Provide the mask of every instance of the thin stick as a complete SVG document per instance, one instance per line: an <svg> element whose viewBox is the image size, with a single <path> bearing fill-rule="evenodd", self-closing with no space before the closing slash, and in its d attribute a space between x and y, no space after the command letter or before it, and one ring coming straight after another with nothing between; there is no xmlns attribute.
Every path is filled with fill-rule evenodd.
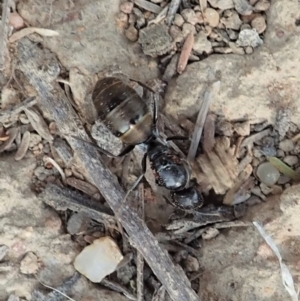
<svg viewBox="0 0 300 301"><path fill-rule="evenodd" d="M192 164L196 156L196 154L201 137L205 121L207 116L211 101L212 97L212 92L213 90L218 88L220 83L219 81L215 82L212 86L212 91L208 92L209 91L205 92L204 99L201 105L201 106L197 119L195 126L194 133L193 131L192 141L189 150L188 154L187 159L190 164Z"/></svg>
<svg viewBox="0 0 300 301"><path fill-rule="evenodd" d="M9 4L9 0L5 0L3 1L2 10L1 30L0 41L0 70L3 70L5 67L5 62L8 55L7 40L8 42L8 27L10 11Z"/></svg>
<svg viewBox="0 0 300 301"><path fill-rule="evenodd" d="M178 10L181 2L181 0L172 0L170 4L169 9L167 15L166 23L169 27L170 26L174 18L174 17Z"/></svg>
<svg viewBox="0 0 300 301"><path fill-rule="evenodd" d="M18 43L18 56L20 61L19 68L37 91L40 97L40 104L56 124L60 131L66 138L68 142L76 154L86 179L97 187L111 208L114 212L118 209L125 195L116 178L102 162L100 156L96 150L85 143L77 139L72 139L72 135L83 139L89 141L89 138L85 131L80 119L67 99L64 92L51 74L42 68L44 60L44 55L43 50L38 48L28 38L23 38ZM133 210L125 202L118 211L117 217L128 234L131 242L143 256L157 277L165 287L173 301L200 301L196 293L191 287L188 279L181 268L179 266L175 266L168 253L163 250L144 222L137 214L135 210ZM52 66L59 66L58 62L53 58Z"/></svg>
<svg viewBox="0 0 300 301"><path fill-rule="evenodd" d="M137 301L143 301L144 299L143 293L144 289L144 259L142 255L138 250L137 253ZM139 196L138 200L139 200L138 212L141 218L144 220L144 185L142 181L139 186Z"/></svg>

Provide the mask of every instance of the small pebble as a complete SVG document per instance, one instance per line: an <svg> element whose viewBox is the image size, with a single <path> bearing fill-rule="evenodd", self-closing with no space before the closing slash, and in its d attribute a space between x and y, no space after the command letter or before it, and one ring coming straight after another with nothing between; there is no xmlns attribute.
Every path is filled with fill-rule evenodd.
<svg viewBox="0 0 300 301"><path fill-rule="evenodd" d="M270 188L266 185L263 183L261 183L260 186L260 188L262 192L264 195L268 195L272 192L272 188Z"/></svg>
<svg viewBox="0 0 300 301"><path fill-rule="evenodd" d="M197 23L197 18L195 13L193 9L192 9L186 8L188 9L184 9L181 11L181 15L186 22L191 24L194 25Z"/></svg>
<svg viewBox="0 0 300 301"><path fill-rule="evenodd" d="M251 24L242 24L240 30L241 31L245 29L250 30L252 30L251 26L249 25Z"/></svg>
<svg viewBox="0 0 300 301"><path fill-rule="evenodd" d="M234 4L233 0L208 0L209 3L212 7L217 8L221 10L226 10L234 8Z"/></svg>
<svg viewBox="0 0 300 301"><path fill-rule="evenodd" d="M54 183L56 179L56 177L52 175L49 176L44 180L48 183Z"/></svg>
<svg viewBox="0 0 300 301"><path fill-rule="evenodd" d="M49 130L51 134L56 134L57 132L57 127L55 122L51 122L49 125Z"/></svg>
<svg viewBox="0 0 300 301"><path fill-rule="evenodd" d="M204 17L205 19L211 27L217 27L220 21L219 14L215 9L211 8L207 8L204 13Z"/></svg>
<svg viewBox="0 0 300 301"><path fill-rule="evenodd" d="M290 156L286 156L283 160L284 162L290 166L294 166L294 165L298 164L299 161L297 156L289 155Z"/></svg>
<svg viewBox="0 0 300 301"><path fill-rule="evenodd" d="M255 4L254 9L257 11L267 11L270 7L270 1L266 0L260 0Z"/></svg>
<svg viewBox="0 0 300 301"><path fill-rule="evenodd" d="M198 11L194 14L196 14L197 22L197 24L204 24L204 18L202 12Z"/></svg>
<svg viewBox="0 0 300 301"><path fill-rule="evenodd" d="M115 17L115 20L117 28L121 29L122 30L126 28L127 27L128 19L128 15L122 12L118 12Z"/></svg>
<svg viewBox="0 0 300 301"><path fill-rule="evenodd" d="M257 158L253 158L252 163L251 161L251 165L254 167L256 167L260 164L260 160Z"/></svg>
<svg viewBox="0 0 300 301"><path fill-rule="evenodd" d="M73 174L71 169L65 169L64 172L66 177L71 177Z"/></svg>
<svg viewBox="0 0 300 301"><path fill-rule="evenodd" d="M130 25L128 29L125 30L125 35L127 39L133 42L136 42L138 39L138 30L132 25Z"/></svg>
<svg viewBox="0 0 300 301"><path fill-rule="evenodd" d="M0 245L0 261L2 261L4 257L5 257L9 250L9 247L5 245Z"/></svg>
<svg viewBox="0 0 300 301"><path fill-rule="evenodd" d="M183 23L184 25L184 20L182 16L179 14L175 14L175 15L174 19L173 24L179 27L182 27Z"/></svg>
<svg viewBox="0 0 300 301"><path fill-rule="evenodd" d="M201 30L195 37L193 48L193 52L194 51L198 54L207 53L207 54L211 53L212 49L212 45L210 41L207 38L205 34Z"/></svg>
<svg viewBox="0 0 300 301"><path fill-rule="evenodd" d="M238 36L238 32L235 31L231 29L227 29L227 33L230 39L233 40L237 40Z"/></svg>
<svg viewBox="0 0 300 301"><path fill-rule="evenodd" d="M266 29L267 25L266 24L265 18L263 16L259 16L255 18L254 18L251 23L252 28L256 29L259 34L263 33Z"/></svg>
<svg viewBox="0 0 300 301"><path fill-rule="evenodd" d="M67 223L67 230L69 234L73 235L87 230L90 220L90 219L86 214L82 213L78 212L80 213L74 213L69 219Z"/></svg>
<svg viewBox="0 0 300 301"><path fill-rule="evenodd" d="M257 177L259 178L261 182L270 187L272 187L278 180L280 176L280 174L278 170L272 165L268 162L263 162L265 163L260 164L257 169L256 172Z"/></svg>
<svg viewBox="0 0 300 301"><path fill-rule="evenodd" d="M62 225L62 221L58 214L55 212L53 212L45 218L44 223L45 227L52 230L53 231L57 232L61 230ZM45 184L46 183L41 183L41 185Z"/></svg>
<svg viewBox="0 0 300 301"><path fill-rule="evenodd" d="M235 11L226 11L221 19L221 23L225 25L225 27L231 29L235 30L239 30L242 24L242 22L237 12Z"/></svg>
<svg viewBox="0 0 300 301"><path fill-rule="evenodd" d="M258 33L253 29L244 29L240 31L238 40L237 40L236 44L239 46L245 47L250 46L254 48L259 46L263 44L263 40L260 38Z"/></svg>
<svg viewBox="0 0 300 301"><path fill-rule="evenodd" d="M122 261L123 257L118 246L115 242L111 237L106 236L95 240L92 244L84 248L80 254L76 258L74 262L75 269L86 277L91 281L95 283L99 283L104 278L115 271L118 265Z"/></svg>
<svg viewBox="0 0 300 301"><path fill-rule="evenodd" d="M251 192L256 196L257 196L263 200L267 199L266 198L266 197L261 191L260 187L257 186L253 188L252 187Z"/></svg>
<svg viewBox="0 0 300 301"><path fill-rule="evenodd" d="M184 261L184 265L185 267L188 272L195 272L199 270L200 266L198 259L190 255L188 255L186 259Z"/></svg>
<svg viewBox="0 0 300 301"><path fill-rule="evenodd" d="M212 27L211 27L207 25L205 25L205 31L204 31L206 35L206 36L210 36L212 33Z"/></svg>
<svg viewBox="0 0 300 301"><path fill-rule="evenodd" d="M284 151L283 151L279 149L277 151L277 155L276 156L280 158L283 158L285 155Z"/></svg>
<svg viewBox="0 0 300 301"><path fill-rule="evenodd" d="M245 53L248 54L252 54L254 50L253 49L251 46L247 46L246 48L245 46Z"/></svg>
<svg viewBox="0 0 300 301"><path fill-rule="evenodd" d="M31 133L30 136L29 148L32 148L40 143L42 140L41 136L37 135L39 134Z"/></svg>
<svg viewBox="0 0 300 301"><path fill-rule="evenodd" d="M241 15L248 15L252 14L253 10L253 7L249 4L247 0L234 0L235 8L237 12Z"/></svg>
<svg viewBox="0 0 300 301"><path fill-rule="evenodd" d="M274 185L272 188L272 192L270 192L274 195L280 195L283 191L282 187L278 185Z"/></svg>
<svg viewBox="0 0 300 301"><path fill-rule="evenodd" d="M288 176L284 175L281 175L278 180L277 182L279 185L283 185L291 181L291 180Z"/></svg>
<svg viewBox="0 0 300 301"><path fill-rule="evenodd" d="M132 12L129 16L128 20L128 24L130 25L134 25L137 20L137 18Z"/></svg>
<svg viewBox="0 0 300 301"><path fill-rule="evenodd" d="M246 122L235 123L233 127L235 132L239 135L242 136L249 136L250 134L250 122L248 121L244 121Z"/></svg>
<svg viewBox="0 0 300 301"><path fill-rule="evenodd" d="M237 47L235 43L233 42L229 42L228 44L231 49L232 49L232 53L242 55L246 54L245 53L244 49L241 47Z"/></svg>
<svg viewBox="0 0 300 301"><path fill-rule="evenodd" d="M19 119L20 120L22 124L29 124L30 122L28 119L26 114L20 114Z"/></svg>
<svg viewBox="0 0 300 301"><path fill-rule="evenodd" d="M191 33L193 33L195 36L196 32L196 29L194 25L188 23L184 23L182 27L182 33L184 38Z"/></svg>
<svg viewBox="0 0 300 301"><path fill-rule="evenodd" d="M279 149L283 150L285 152L289 152L293 150L294 148L294 142L292 140L288 139L284 140L279 143Z"/></svg>
<svg viewBox="0 0 300 301"><path fill-rule="evenodd" d="M92 244L96 239L94 236L90 235L84 235L84 239L88 244Z"/></svg>
<svg viewBox="0 0 300 301"><path fill-rule="evenodd" d="M38 166L34 171L34 174L38 179L39 180L43 182L47 177L53 174L53 170L51 169L47 169L42 166Z"/></svg>
<svg viewBox="0 0 300 301"><path fill-rule="evenodd" d="M18 30L19 29L20 29L25 26L25 24L23 18L16 12L11 12L9 15L9 23L13 28Z"/></svg>
<svg viewBox="0 0 300 301"><path fill-rule="evenodd" d="M28 252L23 259L20 264L20 270L22 274L36 274L38 271L40 267L39 261L37 256L32 252Z"/></svg>
<svg viewBox="0 0 300 301"><path fill-rule="evenodd" d="M260 149L258 148L254 148L253 151L253 156L256 158L261 158L263 154L262 153Z"/></svg>
<svg viewBox="0 0 300 301"><path fill-rule="evenodd" d="M214 238L219 235L220 231L218 229L210 227L211 228L209 228L202 234L202 238L205 240L209 240Z"/></svg>
<svg viewBox="0 0 300 301"><path fill-rule="evenodd" d="M133 3L131 2L125 2L120 4L120 8L121 12L122 12L126 14L130 14L132 11L133 7Z"/></svg>
<svg viewBox="0 0 300 301"><path fill-rule="evenodd" d="M179 27L175 25L171 25L169 29L169 33L172 38L177 44L177 42L181 42L185 39L184 38L182 31Z"/></svg>
<svg viewBox="0 0 300 301"><path fill-rule="evenodd" d="M233 134L233 127L231 122L222 119L218 121L216 125L216 130L217 134L219 134L225 136L231 137Z"/></svg>

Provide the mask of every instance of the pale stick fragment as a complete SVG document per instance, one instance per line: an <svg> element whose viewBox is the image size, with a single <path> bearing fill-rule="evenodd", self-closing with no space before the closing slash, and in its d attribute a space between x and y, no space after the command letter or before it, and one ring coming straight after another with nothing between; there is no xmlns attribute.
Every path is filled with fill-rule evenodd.
<svg viewBox="0 0 300 301"><path fill-rule="evenodd" d="M207 7L207 0L199 0L200 7L201 9L201 13L202 11L203 15Z"/></svg>
<svg viewBox="0 0 300 301"><path fill-rule="evenodd" d="M42 36L50 36L48 37L58 36L59 34L58 32L53 30L41 28L32 27L28 27L16 32L9 38L9 42L11 43L15 42L20 39L30 34L35 33L36 33Z"/></svg>
<svg viewBox="0 0 300 301"><path fill-rule="evenodd" d="M151 1L141 0L135 0L134 3L138 6L148 11L152 12L156 14L159 14L161 12L162 8L159 6L155 4L150 2Z"/></svg>
<svg viewBox="0 0 300 301"><path fill-rule="evenodd" d="M278 248L277 247L272 239L264 230L262 226L260 226L258 222L254 221L253 223L254 225L258 230L261 235L269 246L273 251L277 257L278 258L281 270L282 282L285 288L291 297L293 301L299 301L298 297L299 295L299 288L297 293L296 291L294 281L290 272L288 268L284 262Z"/></svg>
<svg viewBox="0 0 300 301"><path fill-rule="evenodd" d="M144 259L141 253L137 250L137 259L136 257L137 263L137 301L143 301L144 299L144 293L143 295L144 289ZM138 201L139 205L138 212L141 218L144 220L145 216L144 211L144 185L142 181L139 185Z"/></svg>
<svg viewBox="0 0 300 301"><path fill-rule="evenodd" d="M261 140L263 137L268 136L271 132L271 130L269 129L267 129L263 131L252 135L248 137L243 140L240 146L241 148L244 147L252 147L254 142Z"/></svg>
<svg viewBox="0 0 300 301"><path fill-rule="evenodd" d="M5 67L5 62L8 56L7 37L8 39L8 28L10 11L9 4L9 0L4 0L2 6L2 17L1 21L0 38L0 70L3 70Z"/></svg>
<svg viewBox="0 0 300 301"><path fill-rule="evenodd" d="M151 25L152 24L156 24L160 22L164 19L165 19L169 8L169 4L167 5L166 5L160 13L159 13L155 19L149 21L147 26Z"/></svg>
<svg viewBox="0 0 300 301"><path fill-rule="evenodd" d="M28 131L26 131L23 135L21 143L16 154L15 155L15 160L18 161L22 159L26 154L29 146L30 140L30 132Z"/></svg>
<svg viewBox="0 0 300 301"><path fill-rule="evenodd" d="M45 156L44 156L43 160L45 165L49 163L53 165L59 172L61 176L64 183L65 183L66 179L65 173L64 173L62 169L51 157Z"/></svg>
<svg viewBox="0 0 300 301"><path fill-rule="evenodd" d="M40 292L37 290L33 291L32 295L34 300L53 301L62 301L66 298L72 301L76 301L70 297L66 294L74 285L80 278L81 277L79 273L75 272L75 274L64 282L58 288L54 288L44 283L35 275L36 279L44 286L53 290L53 291L48 294L45 296Z"/></svg>
<svg viewBox="0 0 300 301"><path fill-rule="evenodd" d="M213 93L217 93L219 89L220 83L220 81L218 81L214 83L213 82L211 91L206 91L201 106L196 122L193 134L191 143L188 154L187 159L190 164L194 161L199 143L200 141L204 125L208 112L210 105Z"/></svg>

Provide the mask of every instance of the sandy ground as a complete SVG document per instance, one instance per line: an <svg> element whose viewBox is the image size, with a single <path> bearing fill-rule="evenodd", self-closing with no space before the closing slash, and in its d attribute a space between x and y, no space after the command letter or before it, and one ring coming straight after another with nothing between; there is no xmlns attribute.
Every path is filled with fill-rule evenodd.
<svg viewBox="0 0 300 301"><path fill-rule="evenodd" d="M295 24L300 9L298 0L283 1L273 0L268 16L268 27L265 39L265 44L252 55L247 56L229 55L212 55L207 59L189 66L185 72L171 83L167 90L166 101L166 113L176 118L193 118L197 109L197 94L207 89L207 73L210 68L221 73L221 92L217 99L214 99L211 110L230 119L235 119L246 115L252 118L266 117L273 123L277 112L280 108L290 108L293 112L292 121L300 127L300 80L299 37L300 29ZM43 268L38 275L41 280L49 285L56 287L74 273L73 260L81 248L66 233L60 218L54 210L46 206L30 189L31 176L36 165L34 156L28 154L22 161L16 162L12 157L2 156L0 160L0 244L8 247L3 258L0 258L0 300L7 300L10 294L14 294L25 300L32 300L32 290L41 286L34 277L22 273L20 264L27 252L34 252L40 260ZM88 88L89 82L84 75L98 72L112 63L118 63L124 71L134 78L145 80L155 78L159 72L153 60L144 56L136 45L130 44L114 26L114 15L118 10L118 1L81 1L75 2L57 1L46 4L36 0L21 1L18 7L19 14L32 26L51 28L60 32L60 37L36 39L56 54L64 68L71 72L70 83L74 86L73 95L78 98ZM270 301L289 300L289 296L282 285L278 261L255 228L250 227L224 230L215 239L203 241L200 266L204 271L200 278L201 284L200 295L202 301ZM251 208L242 220L249 221L259 221L278 246L297 284L300 280L299 216L300 212L300 204L299 185L286 190L282 196L270 198L260 205ZM95 287L82 278L72 289L69 294L77 300L128 300L123 295ZM62 18L66 10L74 12L67 22L63 22Z"/></svg>

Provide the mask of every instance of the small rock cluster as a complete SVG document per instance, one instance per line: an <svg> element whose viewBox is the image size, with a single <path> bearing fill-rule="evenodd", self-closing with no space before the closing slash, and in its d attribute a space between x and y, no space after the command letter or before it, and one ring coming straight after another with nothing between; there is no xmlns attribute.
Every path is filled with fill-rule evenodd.
<svg viewBox="0 0 300 301"><path fill-rule="evenodd" d="M299 160L300 142L299 128L294 124L290 122L290 110L280 110L278 114L275 126L270 126L266 120L255 124L247 120L232 123L221 118L216 120L216 134L222 138L222 143L228 144L227 152L228 156L222 158L217 162L222 162L222 167L226 165L226 175L221 176L222 179L217 184L209 173L202 178L204 178L209 189L213 188L218 194L224 194L223 204L232 205L247 201L251 205L266 199L266 196L271 195L281 194L283 190L290 186L292 181L300 181L300 164ZM223 169L216 165L216 160L211 168L219 174ZM204 155L200 155L197 160L201 167L206 161L203 160ZM226 182L228 175L232 177L233 171L235 173L233 181L228 185L228 181ZM220 155L220 142L217 149L217 154ZM216 144L221 140L216 140ZM216 147L211 151L215 151Z"/></svg>
<svg viewBox="0 0 300 301"><path fill-rule="evenodd" d="M191 45L188 57L189 62L199 61L205 57L214 53L219 53L223 54L232 53L243 55L253 53L254 49L263 44L263 36L267 27L266 18L266 13L270 6L270 0L228 0L220 1L216 0L200 1L194 1L141 0L137 1L122 1L120 5L120 11L116 16L116 23L118 28L123 31L128 40L132 42L139 43L144 53L152 57L160 57L160 63L165 68L171 61L172 56L177 52L182 52L188 36L193 34L193 39L189 42Z"/></svg>

